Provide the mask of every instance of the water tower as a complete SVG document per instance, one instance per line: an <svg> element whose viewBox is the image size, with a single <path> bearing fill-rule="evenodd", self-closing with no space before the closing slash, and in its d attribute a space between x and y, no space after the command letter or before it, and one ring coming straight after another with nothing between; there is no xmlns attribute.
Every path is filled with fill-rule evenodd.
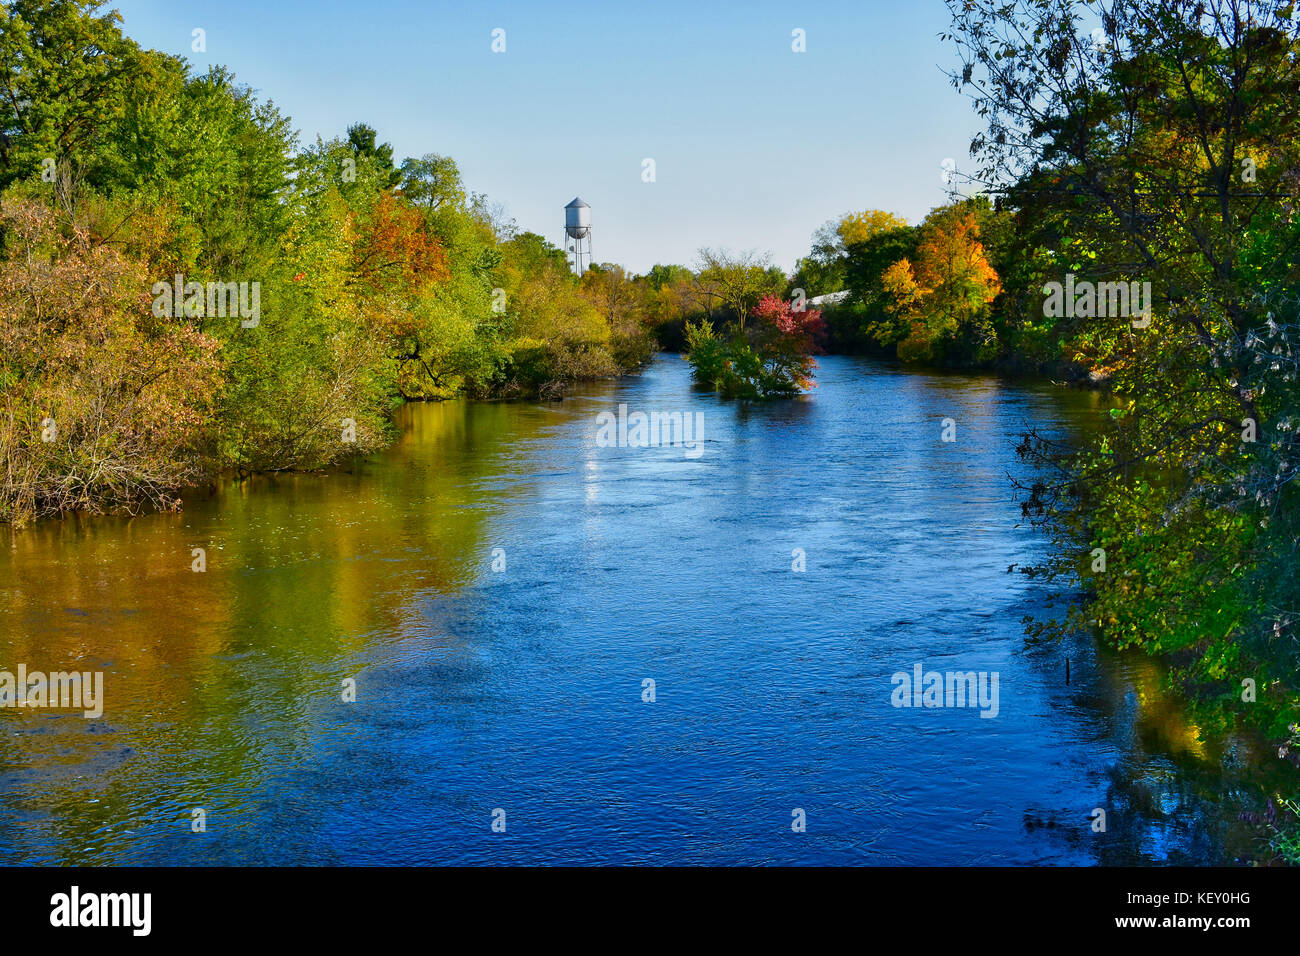
<svg viewBox="0 0 1300 956"><path fill-rule="evenodd" d="M565 249L572 254L571 261L574 272L580 277L591 262L592 251L591 240L591 221L590 206L579 198L575 197L565 208Z"/></svg>

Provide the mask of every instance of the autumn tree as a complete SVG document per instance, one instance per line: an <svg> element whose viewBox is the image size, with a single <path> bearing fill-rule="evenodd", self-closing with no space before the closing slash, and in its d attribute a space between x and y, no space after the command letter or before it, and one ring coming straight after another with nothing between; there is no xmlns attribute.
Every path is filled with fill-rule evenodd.
<svg viewBox="0 0 1300 956"><path fill-rule="evenodd" d="M882 277L882 287L891 300L888 308L895 320L879 324L873 331L879 341L896 343L899 358L909 361L933 359L936 347L963 334L984 345L992 341L988 320L989 308L1000 290L999 279L988 260L980 238L976 212L960 204L933 210L922 225L920 240L914 259L902 258L887 268Z"/></svg>
<svg viewBox="0 0 1300 956"><path fill-rule="evenodd" d="M870 241L878 236L907 228L908 224L905 219L890 212L879 210L866 210L861 212L845 214L837 224L835 231L842 247L846 254Z"/></svg>
<svg viewBox="0 0 1300 956"><path fill-rule="evenodd" d="M431 284L445 280L448 276L445 252L437 238L430 234L423 216L414 208L401 204L392 194L384 193L357 227L359 234L353 248L352 276L355 282L372 293L382 288L391 288L406 296L414 296L428 290Z"/></svg>
<svg viewBox="0 0 1300 956"><path fill-rule="evenodd" d="M176 488L203 474L208 420L220 388L219 343L181 318L153 316L149 307L146 263L129 260L80 229L65 233L55 212L35 201L8 199L0 203L0 227L4 234L4 258L0 265L0 501L0 519L17 523L70 510L100 511L112 508L169 507L177 503Z"/></svg>
<svg viewBox="0 0 1300 956"><path fill-rule="evenodd" d="M638 280L631 276L620 266L607 263L591 267L580 279L580 294L602 314L611 331L611 347L616 361L621 368L635 368L645 363L653 353L656 343L650 329L653 319L649 308L650 284L644 279Z"/></svg>
<svg viewBox="0 0 1300 956"><path fill-rule="evenodd" d="M727 398L762 399L790 397L815 386L813 375L817 363L812 355L819 350L824 328L821 312L766 294L751 312L751 321L745 329L736 328L731 335L720 334L707 319L686 326L687 356L695 383L715 389Z"/></svg>

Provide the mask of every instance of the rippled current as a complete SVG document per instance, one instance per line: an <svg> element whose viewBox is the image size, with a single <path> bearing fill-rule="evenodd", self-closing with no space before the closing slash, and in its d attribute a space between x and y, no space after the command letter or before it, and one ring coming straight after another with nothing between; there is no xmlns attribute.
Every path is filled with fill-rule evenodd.
<svg viewBox="0 0 1300 956"><path fill-rule="evenodd" d="M5 861L91 864L682 863L967 864L1224 863L1250 850L1254 836L1236 817L1259 796L1258 756L1242 741L1203 741L1161 692L1158 672L1147 661L1098 652L1087 638L1062 646L1027 646L1021 618L1044 611L1045 591L1007 567L1034 563L1048 544L1022 521L1009 476L1027 474L1013 447L1030 424L1066 435L1102 413L1094 395L983 377L912 373L854 358L823 358L816 391L801 399L748 407L692 390L684 362L665 354L643 375L590 386L559 404L443 402L402 408L400 443L344 472L254 479L189 494L183 514L53 521L0 537L0 669L104 671L105 711L97 720L64 711L0 710L0 855ZM703 412L703 449L601 447L596 416L623 403L632 411ZM999 709L893 707L891 674L924 670L998 673ZM206 572L192 572L192 548L206 549ZM1092 832L1093 809L1106 809L1107 832ZM942 418L954 420L957 441L941 442ZM196 807L206 815L206 832L192 830ZM347 679L356 680L356 701L342 700Z"/></svg>

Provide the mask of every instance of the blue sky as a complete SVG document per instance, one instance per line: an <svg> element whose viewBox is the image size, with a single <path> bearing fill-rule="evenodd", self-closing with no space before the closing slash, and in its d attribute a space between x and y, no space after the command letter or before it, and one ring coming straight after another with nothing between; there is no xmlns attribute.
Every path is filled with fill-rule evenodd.
<svg viewBox="0 0 1300 956"><path fill-rule="evenodd" d="M594 256L642 272L657 262L692 263L699 246L756 249L789 271L819 224L852 209L883 208L915 222L944 200L941 162L951 156L962 169L978 119L941 71L955 63L955 51L937 38L949 19L940 0L858 0L854 2L523 2L416 2L409 0L278 2L274 0L109 0L125 16L124 30L143 45L186 57L198 69L222 63L291 117L304 142L341 135L351 122L368 121L401 157L436 152L454 157L468 187L506 205L519 225L559 243L565 204L577 194L592 205ZM205 29L207 53L192 52L191 30ZM506 53L492 53L492 29L505 29ZM807 52L791 52L793 29L805 30ZM655 159L656 182L641 181L644 158Z"/></svg>

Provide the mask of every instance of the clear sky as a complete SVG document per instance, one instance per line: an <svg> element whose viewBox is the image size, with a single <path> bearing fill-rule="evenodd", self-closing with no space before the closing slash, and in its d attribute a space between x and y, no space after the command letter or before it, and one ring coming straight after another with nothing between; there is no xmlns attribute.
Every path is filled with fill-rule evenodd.
<svg viewBox="0 0 1300 956"><path fill-rule="evenodd" d="M304 142L343 135L349 123L367 122L403 157L434 151L456 159L467 187L505 205L520 226L560 244L564 205L577 194L592 206L594 257L643 272L656 262L690 264L701 245L768 251L787 272L808 249L814 228L846 211L880 207L916 222L944 199L941 164L946 157L969 167L968 144L979 123L965 98L952 89L942 71L956 63L955 50L937 38L949 21L941 0L853 0L846 2L639 0L635 2L420 2L409 0L109 0L124 15L126 32L144 46L184 56L199 70L222 63L291 117ZM191 30L206 30L206 52L193 52ZM506 52L492 52L493 29L505 29ZM806 34L806 53L792 52L792 30ZM655 160L655 183L641 181L645 158Z"/></svg>

